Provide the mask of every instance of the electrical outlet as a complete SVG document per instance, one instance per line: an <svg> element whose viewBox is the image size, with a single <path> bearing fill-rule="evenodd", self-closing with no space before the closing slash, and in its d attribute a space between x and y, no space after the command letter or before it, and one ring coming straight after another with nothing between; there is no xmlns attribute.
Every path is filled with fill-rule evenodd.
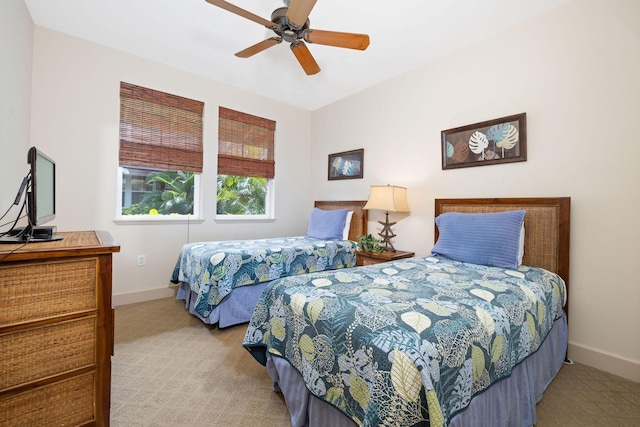
<svg viewBox="0 0 640 427"><path fill-rule="evenodd" d="M137 265L140 266L144 266L146 261L146 256L144 255L138 255L137 260Z"/></svg>

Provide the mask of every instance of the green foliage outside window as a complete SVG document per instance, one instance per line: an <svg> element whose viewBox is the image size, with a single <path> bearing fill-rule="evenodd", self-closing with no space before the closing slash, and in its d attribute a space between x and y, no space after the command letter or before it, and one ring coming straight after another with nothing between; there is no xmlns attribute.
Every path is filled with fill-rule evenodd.
<svg viewBox="0 0 640 427"><path fill-rule="evenodd" d="M217 214L224 215L265 215L266 209L267 179L227 175L217 175Z"/></svg>
<svg viewBox="0 0 640 427"><path fill-rule="evenodd" d="M179 171L155 171L148 174L145 179L145 187L149 188L139 202L122 208L122 215L193 215L194 197L194 173ZM263 178L257 178L227 175L217 175L217 214L238 215L264 215L266 210L267 179Z"/></svg>
<svg viewBox="0 0 640 427"><path fill-rule="evenodd" d="M123 215L170 215L172 214L193 215L194 193L194 172L172 171L159 171L150 173L145 180L145 184L158 183L155 188L162 188L162 190L156 190L146 193L141 201L128 207L123 207L122 212Z"/></svg>

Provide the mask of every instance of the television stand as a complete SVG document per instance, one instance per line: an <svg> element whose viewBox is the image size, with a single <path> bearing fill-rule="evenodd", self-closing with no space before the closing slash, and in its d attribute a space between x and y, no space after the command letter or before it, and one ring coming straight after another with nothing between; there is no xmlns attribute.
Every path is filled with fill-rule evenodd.
<svg viewBox="0 0 640 427"><path fill-rule="evenodd" d="M18 227L11 230L4 236L0 237L0 244L36 243L62 240L64 236L56 234L57 226L37 226L32 228L28 227Z"/></svg>

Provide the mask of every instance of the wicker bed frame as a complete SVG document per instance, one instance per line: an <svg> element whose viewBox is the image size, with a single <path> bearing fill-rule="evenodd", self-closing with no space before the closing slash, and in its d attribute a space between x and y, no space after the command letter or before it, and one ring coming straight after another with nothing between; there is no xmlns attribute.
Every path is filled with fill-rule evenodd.
<svg viewBox="0 0 640 427"><path fill-rule="evenodd" d="M367 201L315 201L314 206L320 209L327 210L347 209L353 212L349 235L349 240L356 241L357 243L357 236L367 234L368 212L363 209Z"/></svg>
<svg viewBox="0 0 640 427"><path fill-rule="evenodd" d="M566 299L565 310L568 319L569 311L569 264L570 226L570 197L556 197L552 198L515 198L435 199L435 216L448 212L479 213L499 212L511 210L525 210L525 248L523 261L524 265L540 267L560 275L564 279L566 287ZM438 240L438 230L436 225L435 230L434 241Z"/></svg>

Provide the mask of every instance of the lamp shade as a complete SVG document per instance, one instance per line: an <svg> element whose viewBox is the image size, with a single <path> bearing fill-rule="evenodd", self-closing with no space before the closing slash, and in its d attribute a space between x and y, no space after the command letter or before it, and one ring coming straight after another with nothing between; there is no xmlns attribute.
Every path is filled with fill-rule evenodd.
<svg viewBox="0 0 640 427"><path fill-rule="evenodd" d="M410 212L406 197L406 188L404 187L387 185L385 186L371 186L369 198L363 209L372 210L378 210L390 212Z"/></svg>

